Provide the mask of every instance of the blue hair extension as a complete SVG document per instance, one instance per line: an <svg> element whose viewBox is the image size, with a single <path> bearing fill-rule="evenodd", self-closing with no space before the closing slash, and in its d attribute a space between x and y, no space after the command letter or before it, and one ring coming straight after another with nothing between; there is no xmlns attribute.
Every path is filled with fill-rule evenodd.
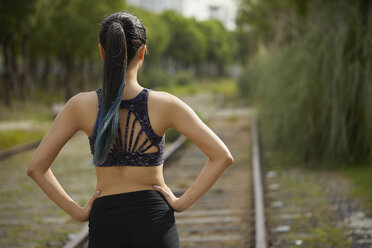
<svg viewBox="0 0 372 248"><path fill-rule="evenodd" d="M118 94L114 101L112 105L105 116L103 122L102 119L103 111L101 111L101 114L98 120L97 139L96 137L95 148L100 147L103 149L96 149L94 154L93 161L93 165L99 165L103 163L110 149L115 141L115 138L117 134L119 115L118 111L120 104L125 85L124 79L120 87Z"/></svg>

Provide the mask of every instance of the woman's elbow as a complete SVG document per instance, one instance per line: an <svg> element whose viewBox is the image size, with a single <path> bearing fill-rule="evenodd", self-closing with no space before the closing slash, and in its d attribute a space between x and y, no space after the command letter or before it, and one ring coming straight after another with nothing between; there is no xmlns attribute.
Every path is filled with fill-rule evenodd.
<svg viewBox="0 0 372 248"><path fill-rule="evenodd" d="M226 166L230 166L234 163L234 159L231 153L229 151L226 155L224 161L225 159Z"/></svg>
<svg viewBox="0 0 372 248"><path fill-rule="evenodd" d="M217 159L220 161L221 165L225 166L223 167L228 167L232 165L234 163L234 159L230 152L228 150L227 152L220 154L219 158Z"/></svg>
<svg viewBox="0 0 372 248"><path fill-rule="evenodd" d="M35 170L30 167L29 166L26 172L27 176L31 177L32 178L34 176L35 172Z"/></svg>
<svg viewBox="0 0 372 248"><path fill-rule="evenodd" d="M230 166L234 163L234 159L230 152L229 151L222 153L222 152L217 156L213 157L209 157L209 160L212 161L220 166L224 168L226 168Z"/></svg>
<svg viewBox="0 0 372 248"><path fill-rule="evenodd" d="M40 174L40 170L36 168L35 167L30 165L27 170L26 172L27 176L28 176L34 179L35 177L36 176Z"/></svg>

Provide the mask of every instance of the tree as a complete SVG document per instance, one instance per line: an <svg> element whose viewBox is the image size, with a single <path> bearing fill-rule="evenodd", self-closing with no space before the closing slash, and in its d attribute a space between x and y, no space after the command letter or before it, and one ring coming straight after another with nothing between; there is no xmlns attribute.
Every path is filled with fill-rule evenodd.
<svg viewBox="0 0 372 248"><path fill-rule="evenodd" d="M25 90L31 88L31 83L28 70L29 64L28 50L29 42L29 32L33 23L32 18L36 11L36 0L19 0L11 1L1 0L0 5L0 31L1 35L0 42L3 50L4 58L3 64L5 69L3 80L3 87L4 103L9 106L11 105L11 91L15 89L19 91L21 98L25 98ZM17 78L16 50L21 42L22 46L22 62L21 79L20 82Z"/></svg>
<svg viewBox="0 0 372 248"><path fill-rule="evenodd" d="M197 65L203 62L205 58L206 54L207 46L207 42L205 37L202 32L199 28L195 19L188 19L173 11L165 11L162 15L163 21L164 19L169 27L170 33L170 41L168 46L166 50L166 55L173 59L174 61L178 61L182 63L187 67L191 65Z"/></svg>
<svg viewBox="0 0 372 248"><path fill-rule="evenodd" d="M214 65L217 67L217 74L224 75L226 66L231 62L232 58L235 53L235 49L236 45L231 32L225 29L222 23L216 20L207 20L199 23L201 30L205 37L207 42L206 57L206 63Z"/></svg>
<svg viewBox="0 0 372 248"><path fill-rule="evenodd" d="M40 53L47 58L51 56L56 56L57 60L61 62L62 74L62 84L65 90L65 99L68 100L74 93L76 89L76 68L79 67L81 68L86 59L98 58L98 35L100 26L98 24L103 21L102 17L125 7L125 2L112 0L108 1L90 0L57 0L53 5L53 10L49 15L50 19L46 20L43 16L40 20L40 25L46 25L44 30L40 31L38 39L52 54ZM43 31L50 35L43 38Z"/></svg>
<svg viewBox="0 0 372 248"><path fill-rule="evenodd" d="M136 8L134 11L135 15L138 16L145 26L146 27L147 41L147 48L148 52L147 59L147 64L155 64L160 63L161 56L163 55L167 48L169 44L170 40L170 31L168 26L162 18L158 15L139 8Z"/></svg>

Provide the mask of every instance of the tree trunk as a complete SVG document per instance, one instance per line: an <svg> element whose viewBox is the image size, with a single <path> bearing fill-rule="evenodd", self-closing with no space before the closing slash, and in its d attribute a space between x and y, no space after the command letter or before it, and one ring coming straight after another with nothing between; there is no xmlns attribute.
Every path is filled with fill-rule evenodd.
<svg viewBox="0 0 372 248"><path fill-rule="evenodd" d="M26 94L28 94L33 90L33 81L30 72L30 65L29 44L29 36L30 35L26 34L23 36L22 43L22 63L20 81L20 87L21 85L20 91L21 99L24 101L26 98Z"/></svg>
<svg viewBox="0 0 372 248"><path fill-rule="evenodd" d="M47 58L44 60L43 72L42 73L41 80L41 84L43 89L48 90L50 89L50 86L48 81L51 70L51 61L49 57L45 57Z"/></svg>
<svg viewBox="0 0 372 248"><path fill-rule="evenodd" d="M65 73L64 78L65 96L65 100L67 101L72 97L73 93L72 85L73 85L71 81L72 81L73 77L73 70L74 68L73 61L70 56L67 55L65 58Z"/></svg>
<svg viewBox="0 0 372 248"><path fill-rule="evenodd" d="M90 59L89 59L87 63L88 63L87 68L87 82L89 82L88 86L89 88L92 84L93 81L96 86L97 82L97 71L95 71L93 70L94 66L94 60ZM98 84L101 85L101 84L102 83Z"/></svg>
<svg viewBox="0 0 372 248"><path fill-rule="evenodd" d="M88 79L87 75L88 71L88 66L87 60L83 59L78 65L78 70L79 90L81 91L85 91L86 89Z"/></svg>
<svg viewBox="0 0 372 248"><path fill-rule="evenodd" d="M362 21L366 26L370 20L371 16L372 8L372 0L359 0L360 13L361 15Z"/></svg>
<svg viewBox="0 0 372 248"><path fill-rule="evenodd" d="M3 78L4 86L4 104L8 106L11 106L11 94L14 89L17 82L17 80L16 71L14 67L15 63L14 60L15 58L14 53L11 47L11 39L9 38L5 38L5 42L3 43L4 65L4 69L5 69Z"/></svg>
<svg viewBox="0 0 372 248"><path fill-rule="evenodd" d="M8 74L9 76L9 74L7 70L8 66L7 65L7 48L5 42L2 47L3 49L3 67L5 70L2 80L3 84L2 86L3 90L3 103L7 106L11 106L10 95L10 86L9 88L10 82Z"/></svg>
<svg viewBox="0 0 372 248"><path fill-rule="evenodd" d="M19 96L20 87L19 84L19 75L18 66L16 62L16 53L14 45L12 41L9 45L10 45L10 55L11 59L10 60L10 64L11 68L12 76L14 79L14 84L12 84L10 85L15 95Z"/></svg>
<svg viewBox="0 0 372 248"><path fill-rule="evenodd" d="M38 88L40 85L39 81L39 77L38 72L40 71L40 67L39 60L35 57L31 55L30 54L30 59L29 72L31 77L32 83L32 87L34 87L34 89ZM36 83L35 81L36 78Z"/></svg>

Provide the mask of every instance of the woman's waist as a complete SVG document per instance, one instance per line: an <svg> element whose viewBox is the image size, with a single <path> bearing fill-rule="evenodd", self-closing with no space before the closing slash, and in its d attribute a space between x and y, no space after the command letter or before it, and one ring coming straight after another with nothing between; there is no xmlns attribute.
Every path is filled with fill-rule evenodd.
<svg viewBox="0 0 372 248"><path fill-rule="evenodd" d="M151 177L137 178L130 178L122 176L123 177L102 178L97 180L96 190L100 190L100 196L115 194L131 192L135 191L148 190L152 190L154 185L164 185L164 179L162 178Z"/></svg>
<svg viewBox="0 0 372 248"><path fill-rule="evenodd" d="M156 190L150 189L141 189L132 191L125 192L121 192L104 195L100 195L97 199L96 197L95 203L99 202L103 202L108 203L106 202L115 203L123 203L123 201L126 205L127 203L133 200L139 200L141 201L151 199L149 198L155 199L159 199L163 200L164 197L158 192Z"/></svg>
<svg viewBox="0 0 372 248"><path fill-rule="evenodd" d="M108 216L115 216L116 214L123 215L121 214L129 215L134 214L138 212L145 213L149 211L150 213L159 212L159 211L164 213L172 210L164 197L160 192L153 190L139 190L129 192L112 194L101 196L96 199L93 204L91 214L96 217L101 216L101 217Z"/></svg>
<svg viewBox="0 0 372 248"><path fill-rule="evenodd" d="M100 189L100 197L108 195L124 193L132 192L136 191L151 190L153 189L153 184L140 184L126 183L122 182L116 184L111 182L109 183L97 183L97 185L96 190Z"/></svg>
<svg viewBox="0 0 372 248"><path fill-rule="evenodd" d="M122 166L118 167L96 168L97 180L97 184L96 189L101 191L101 196L105 195L123 193L142 190L153 189L153 185L160 185L164 184L164 179L162 171L162 167L154 168L145 168L137 167L133 168L131 167Z"/></svg>

